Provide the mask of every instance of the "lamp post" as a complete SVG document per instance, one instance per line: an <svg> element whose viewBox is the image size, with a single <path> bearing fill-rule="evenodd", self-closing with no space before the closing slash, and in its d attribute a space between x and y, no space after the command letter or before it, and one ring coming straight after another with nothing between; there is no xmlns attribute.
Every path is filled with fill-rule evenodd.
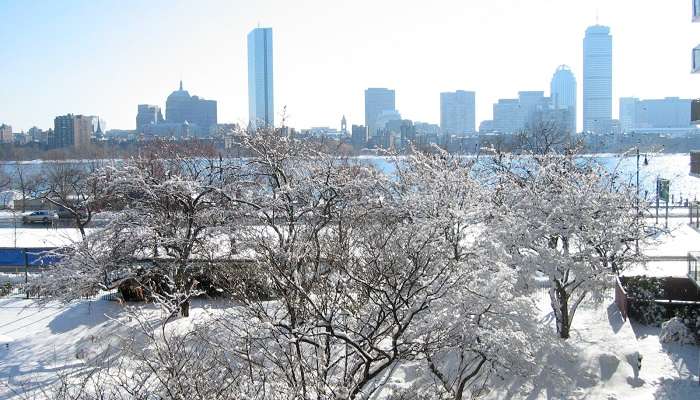
<svg viewBox="0 0 700 400"><path fill-rule="evenodd" d="M635 206L636 210L637 218L639 218L639 196L640 192L639 183L640 159L640 150L639 145L636 148L636 187ZM636 255L639 255L639 243L638 238L635 241L635 245ZM648 165L647 155L644 153L644 166Z"/></svg>

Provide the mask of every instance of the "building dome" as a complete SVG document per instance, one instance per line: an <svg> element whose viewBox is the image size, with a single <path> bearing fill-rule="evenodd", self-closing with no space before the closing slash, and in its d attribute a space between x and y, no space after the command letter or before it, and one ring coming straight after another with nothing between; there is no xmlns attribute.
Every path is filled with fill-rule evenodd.
<svg viewBox="0 0 700 400"><path fill-rule="evenodd" d="M180 83L179 90L177 90L173 92L167 97L167 101L174 100L189 99L191 95L187 92L189 91L183 90L182 80Z"/></svg>

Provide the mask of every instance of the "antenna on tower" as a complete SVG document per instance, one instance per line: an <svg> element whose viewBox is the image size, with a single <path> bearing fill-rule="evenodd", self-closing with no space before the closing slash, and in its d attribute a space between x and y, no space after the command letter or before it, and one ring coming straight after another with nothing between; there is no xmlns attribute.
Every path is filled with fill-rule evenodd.
<svg viewBox="0 0 700 400"><path fill-rule="evenodd" d="M596 9L596 25L599 25L599 9Z"/></svg>

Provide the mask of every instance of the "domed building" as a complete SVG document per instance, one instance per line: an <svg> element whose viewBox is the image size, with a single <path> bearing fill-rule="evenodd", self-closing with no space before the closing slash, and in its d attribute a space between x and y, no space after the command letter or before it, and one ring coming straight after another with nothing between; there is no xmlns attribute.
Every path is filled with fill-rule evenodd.
<svg viewBox="0 0 700 400"><path fill-rule="evenodd" d="M191 96L188 91L184 90L181 80L179 89L173 92L167 97L166 104L166 122L181 124L188 122L190 129L197 133L197 136L208 136L212 127L217 124L217 105L216 101L202 99L197 96Z"/></svg>
<svg viewBox="0 0 700 400"><path fill-rule="evenodd" d="M180 81L179 90L174 91L167 97L166 104L166 121L181 123L188 119L188 112L192 99L188 91L184 90L183 87L182 81Z"/></svg>

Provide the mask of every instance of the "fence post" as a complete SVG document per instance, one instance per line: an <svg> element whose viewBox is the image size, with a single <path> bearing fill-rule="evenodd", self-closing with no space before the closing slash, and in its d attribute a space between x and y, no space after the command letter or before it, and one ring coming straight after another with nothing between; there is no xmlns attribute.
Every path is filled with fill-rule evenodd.
<svg viewBox="0 0 700 400"><path fill-rule="evenodd" d="M29 299L29 293L27 289L28 285L28 274L29 264L28 259L27 250L25 247L23 250L24 257L25 271L25 284L24 291L25 289L26 298Z"/></svg>

